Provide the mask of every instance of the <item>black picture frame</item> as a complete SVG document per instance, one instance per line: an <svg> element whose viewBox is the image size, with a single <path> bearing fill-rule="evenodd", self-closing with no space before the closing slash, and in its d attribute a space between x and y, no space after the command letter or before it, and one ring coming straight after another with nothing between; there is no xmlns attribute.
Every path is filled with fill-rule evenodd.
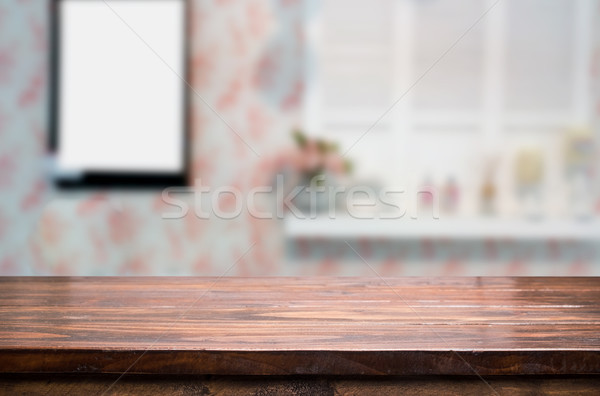
<svg viewBox="0 0 600 396"><path fill-rule="evenodd" d="M85 171L75 177L63 176L56 174L52 176L54 184L58 189L88 189L93 188L138 190L136 189L153 190L176 186L190 186L190 153L189 146L191 121L189 108L190 104L190 92L187 81L190 81L190 71L189 62L190 50L189 46L190 26L189 20L190 10L189 0L168 0L183 2L184 41L183 46L183 69L181 77L186 81L180 81L183 86L183 107L181 116L183 121L182 150L183 165L180 172L143 172ZM51 0L49 16L49 60L48 69L49 79L48 122L49 126L48 135L48 150L51 157L57 155L60 147L60 110L59 106L61 69L60 60L61 45L60 41L61 23L58 7L63 0ZM103 0L84 0L101 2Z"/></svg>

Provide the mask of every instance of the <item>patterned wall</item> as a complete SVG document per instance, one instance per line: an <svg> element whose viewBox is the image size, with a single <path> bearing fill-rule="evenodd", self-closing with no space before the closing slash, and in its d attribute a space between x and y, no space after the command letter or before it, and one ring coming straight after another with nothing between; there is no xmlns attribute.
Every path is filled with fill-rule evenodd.
<svg viewBox="0 0 600 396"><path fill-rule="evenodd" d="M161 214L168 210L158 193L57 193L48 185L43 161L46 120L46 23L48 2L40 0L1 0L0 5L0 190L0 274L220 274L246 252L231 273L242 275L270 273L281 261L283 246L277 222L256 220L245 214L234 220L202 220L190 213L181 220L163 220ZM301 2L278 2L251 1L193 1L192 84L201 97L192 97L193 131L193 175L209 186L232 185L245 192L271 170L270 154L289 141L289 131L296 122L302 89L301 58ZM226 125L202 101L210 104L235 132ZM227 209L228 197L223 196L219 205Z"/></svg>
<svg viewBox="0 0 600 396"><path fill-rule="evenodd" d="M233 220L199 219L191 212L184 219L164 220L161 215L169 210L158 193L56 193L49 184L44 165L46 122L46 25L48 0L0 0L0 274L71 275L220 275L229 269L228 275L329 274L372 274L341 242L305 241L285 241L279 220L259 220L244 214ZM193 0L192 84L201 97L192 98L193 130L193 175L209 186L234 185L243 192L266 182L276 169L278 153L290 145L289 130L300 122L303 87L303 2L298 0ZM598 274L599 253L597 245L546 241L531 243L505 241L471 242L431 241L366 241L354 241L357 250L380 272L387 275L492 274ZM595 53L591 73L600 74L600 47ZM226 210L234 204L226 195L217 203ZM227 122L227 126L204 102L210 104ZM600 114L600 87L594 87Z"/></svg>

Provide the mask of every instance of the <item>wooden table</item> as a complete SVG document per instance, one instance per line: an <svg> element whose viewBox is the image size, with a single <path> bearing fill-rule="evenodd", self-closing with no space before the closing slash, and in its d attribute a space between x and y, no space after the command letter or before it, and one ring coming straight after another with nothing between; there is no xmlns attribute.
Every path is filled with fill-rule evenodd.
<svg viewBox="0 0 600 396"><path fill-rule="evenodd" d="M122 394L176 393L181 394L323 394L346 393L409 394L511 394L516 393L597 394L600 387L600 278L214 278L132 277L114 278L21 277L0 279L0 393L65 394Z"/></svg>

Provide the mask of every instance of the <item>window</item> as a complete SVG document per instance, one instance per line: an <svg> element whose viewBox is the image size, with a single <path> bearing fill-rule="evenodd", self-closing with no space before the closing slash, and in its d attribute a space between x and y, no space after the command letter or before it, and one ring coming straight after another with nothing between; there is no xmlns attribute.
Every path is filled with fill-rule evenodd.
<svg viewBox="0 0 600 396"><path fill-rule="evenodd" d="M478 179L473 170L483 166L485 156L505 158L509 149L529 139L549 150L556 150L560 132L574 126L590 126L591 106L589 74L594 1L588 0L504 0L499 2L475 0L328 0L317 5L307 21L309 56L307 61L308 83L305 111L307 131L335 139L355 162L358 176L378 178L383 184L409 186L418 184L430 176L441 182L449 175L453 175L473 194ZM499 171L499 183L510 183L507 168ZM369 132L364 134L383 114L387 114ZM559 178L558 171L554 170L550 177Z"/></svg>

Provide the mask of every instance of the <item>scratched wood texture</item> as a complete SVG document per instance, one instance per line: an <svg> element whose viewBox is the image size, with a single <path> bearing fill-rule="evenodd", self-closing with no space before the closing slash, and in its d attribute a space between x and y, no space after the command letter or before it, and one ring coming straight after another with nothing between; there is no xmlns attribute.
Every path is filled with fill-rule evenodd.
<svg viewBox="0 0 600 396"><path fill-rule="evenodd" d="M459 395L464 396L506 395L597 396L600 388L600 377L566 377L562 378L534 377L519 378L509 377L497 377L485 378L485 383L478 378L468 377L365 377L354 379L339 377L233 377L147 376L126 376L115 382L118 377L85 375L69 376L44 375L22 378L18 376L0 377L0 395L36 395L45 396L78 394L110 396L117 395L174 395L183 396L192 395L239 396L273 396L277 395L296 396L374 395L381 396L422 396L426 395L441 396Z"/></svg>
<svg viewBox="0 0 600 396"><path fill-rule="evenodd" d="M600 278L393 278L389 279L349 278L177 278L171 277L117 278L0 278L0 373L106 373L222 375L476 375L547 375L600 374Z"/></svg>

